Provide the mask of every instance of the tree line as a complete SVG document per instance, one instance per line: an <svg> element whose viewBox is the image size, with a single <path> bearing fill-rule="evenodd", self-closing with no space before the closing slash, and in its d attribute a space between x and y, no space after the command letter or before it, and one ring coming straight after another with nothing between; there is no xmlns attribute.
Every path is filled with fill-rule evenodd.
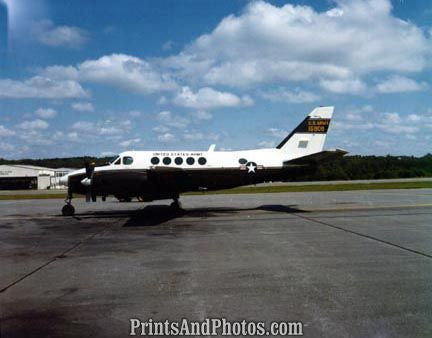
<svg viewBox="0 0 432 338"><path fill-rule="evenodd" d="M298 168L293 170L293 174L288 176L287 180L294 181L306 181L311 180L315 181L326 180L346 180L369 179L411 178L418 177L432 177L432 154L428 154L422 157L406 156L364 156L358 155L350 156L346 156L334 161L318 165L312 169ZM83 168L85 162L95 163L97 165L107 164L113 158L107 157L87 157L56 158L46 159L32 159L8 160L0 158L0 164L23 164L53 168Z"/></svg>
<svg viewBox="0 0 432 338"><path fill-rule="evenodd" d="M432 177L432 154L428 154L422 157L406 156L364 156L358 155L350 156L346 156L333 161L322 164L308 170L300 168L296 169L296 174L288 181L320 181L343 180L378 179L408 178L423 177Z"/></svg>

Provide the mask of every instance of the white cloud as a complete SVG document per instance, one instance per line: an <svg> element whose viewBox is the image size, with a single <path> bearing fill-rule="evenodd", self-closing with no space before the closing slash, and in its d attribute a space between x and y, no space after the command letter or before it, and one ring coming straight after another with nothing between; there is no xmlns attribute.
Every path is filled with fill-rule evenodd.
<svg viewBox="0 0 432 338"><path fill-rule="evenodd" d="M52 145L54 144L51 133L43 133L41 130L45 128L33 128L35 129L29 128L31 129L26 129L18 134L19 138L24 141L28 144L32 146L47 146Z"/></svg>
<svg viewBox="0 0 432 338"><path fill-rule="evenodd" d="M349 121L361 121L363 120L362 116L358 114L352 113L349 112L344 115L345 119Z"/></svg>
<svg viewBox="0 0 432 338"><path fill-rule="evenodd" d="M79 77L81 80L111 85L130 90L134 92L142 93L146 94L160 91L173 90L177 88L176 83L172 80L170 76L161 72L156 69L148 62L139 58L123 54L111 54L113 55L104 56L96 60L88 60L82 63L78 67Z"/></svg>
<svg viewBox="0 0 432 338"><path fill-rule="evenodd" d="M136 93L149 94L162 91L169 91L177 89L177 85L170 75L159 68L155 63L151 63L138 57L122 54L112 54L103 56L98 59L87 60L75 66L67 66L55 65L39 70L39 74L48 78L75 81L85 81L113 86L131 91Z"/></svg>
<svg viewBox="0 0 432 338"><path fill-rule="evenodd" d="M224 18L211 33L201 36L191 43L179 54L163 60L164 64L177 72L177 76L210 85L225 85L244 87L266 83L281 83L311 80L320 83L327 90L337 93L361 93L365 86L363 78L368 74L386 72L417 72L424 69L431 54L431 37L421 28L411 22L400 19L393 14L390 0L343 0L335 2L334 8L319 12L308 6L286 4L280 7L260 1L251 2L239 15L230 15Z"/></svg>
<svg viewBox="0 0 432 338"><path fill-rule="evenodd" d="M77 103L73 103L71 106L74 110L82 112L93 112L94 110L94 106L89 102L76 102Z"/></svg>
<svg viewBox="0 0 432 338"><path fill-rule="evenodd" d="M160 122L167 126L181 129L187 127L187 126L190 122L188 119L177 115L172 114L170 111L162 111L158 114L157 118Z"/></svg>
<svg viewBox="0 0 432 338"><path fill-rule="evenodd" d="M282 87L276 90L272 90L261 92L261 96L266 99L275 102L303 103L314 102L320 99L320 96L311 92L301 90L301 89L297 88L292 91Z"/></svg>
<svg viewBox="0 0 432 338"><path fill-rule="evenodd" d="M419 83L409 78L397 75L393 75L384 81L380 83L376 86L377 91L381 93L390 93L407 92L420 91L426 89L427 85L424 83Z"/></svg>
<svg viewBox="0 0 432 338"><path fill-rule="evenodd" d="M77 121L72 125L72 129L75 129L81 131L87 132L94 131L95 127L94 123L93 122L85 121Z"/></svg>
<svg viewBox="0 0 432 338"><path fill-rule="evenodd" d="M0 79L0 98L44 98L51 99L74 98L85 97L89 96L88 94L81 86L78 82L71 80L56 80L40 76L36 76L23 81L8 79Z"/></svg>
<svg viewBox="0 0 432 338"><path fill-rule="evenodd" d="M192 141L203 140L205 137L203 133L199 132L195 132L185 131L183 138L186 140Z"/></svg>
<svg viewBox="0 0 432 338"><path fill-rule="evenodd" d="M364 112L369 113L373 111L374 109L372 105L365 105L361 107L360 108L360 112Z"/></svg>
<svg viewBox="0 0 432 338"><path fill-rule="evenodd" d="M9 143L1 142L0 143L0 150L2 151L11 152L15 150L15 146Z"/></svg>
<svg viewBox="0 0 432 338"><path fill-rule="evenodd" d="M293 61L277 60L277 57L272 59L243 60L233 61L228 61L219 65L215 65L207 70L201 77L208 83L214 85L227 85L235 87L247 87L267 83L280 83L296 81L305 81L319 77L332 78L347 78L353 75L348 68L344 67L327 64L316 64L299 60L300 61ZM195 65L189 63L188 67L193 70Z"/></svg>
<svg viewBox="0 0 432 338"><path fill-rule="evenodd" d="M100 126L98 127L97 132L101 135L113 135L122 133L123 129L124 128L119 128L119 126L112 125L109 125L105 126Z"/></svg>
<svg viewBox="0 0 432 338"><path fill-rule="evenodd" d="M122 128L131 129L133 125L131 120L126 119L126 120L123 119L115 123L119 123L117 124L122 127Z"/></svg>
<svg viewBox="0 0 432 338"><path fill-rule="evenodd" d="M320 80L320 86L324 89L330 92L341 94L360 94L365 93L367 88L366 84L362 81L358 79L352 79L348 80Z"/></svg>
<svg viewBox="0 0 432 338"><path fill-rule="evenodd" d="M384 122L391 122L389 123L397 124L401 122L401 118L399 114L400 113L383 113L383 118Z"/></svg>
<svg viewBox="0 0 432 338"><path fill-rule="evenodd" d="M209 133L207 134L206 135L206 139L211 141L215 141L219 140L220 137L219 134L213 133Z"/></svg>
<svg viewBox="0 0 432 338"><path fill-rule="evenodd" d="M262 141L258 143L258 146L261 148L271 148L275 147L275 142L271 141Z"/></svg>
<svg viewBox="0 0 432 338"><path fill-rule="evenodd" d="M432 37L422 28L396 17L393 12L390 0L337 0L328 11L318 11L309 6L286 4L280 7L261 1L250 2L240 14L227 16L208 34L201 35L185 47L180 53L164 58L145 59L125 54L113 54L85 61L75 66L53 66L42 69L39 73L52 81L70 81L76 84L85 81L113 86L137 93L150 94L165 91L178 91L173 100L175 104L192 109L207 109L251 105L255 102L247 95L241 97L228 91L222 91L215 86L224 85L247 88L267 83L296 89L264 92L269 100L297 103L318 101L320 95L300 89L298 82L308 82L332 93L363 95L372 93L366 80L373 78L370 74L396 74L423 71L432 55ZM394 75L375 87L375 91L388 92L421 90L425 85L399 75ZM159 104L169 103L166 96L160 96ZM190 89L192 85L199 89L195 92ZM72 92L64 89L63 94ZM0 89L0 97L5 96Z"/></svg>
<svg viewBox="0 0 432 338"><path fill-rule="evenodd" d="M342 108L343 114L342 114L334 121L332 123L342 120L345 120L351 122L356 122L363 121L366 119L365 115L372 115L370 114L374 112L374 107L371 105L365 105L361 106L352 106L346 109ZM365 123L361 124L365 126Z"/></svg>
<svg viewBox="0 0 432 338"><path fill-rule="evenodd" d="M16 126L20 127L19 128L26 130L42 129L46 129L49 127L49 123L43 120L39 119L35 119L35 120L24 121Z"/></svg>
<svg viewBox="0 0 432 338"><path fill-rule="evenodd" d="M69 132L67 135L68 140L75 142L83 142L85 139L82 137L81 136L78 132Z"/></svg>
<svg viewBox="0 0 432 338"><path fill-rule="evenodd" d="M424 115L412 114L406 115L395 112L374 113L370 112L366 119L353 113L353 118L349 117L350 113L341 116L341 119L332 122L332 130L338 133L343 132L346 137L346 130L367 131L373 131L375 134L374 138L378 139L383 136L382 131L386 134L404 134L404 136L416 133L422 128L424 127L428 120L428 116ZM353 111L367 110L369 107L363 107ZM432 121L432 115L429 120Z"/></svg>
<svg viewBox="0 0 432 338"><path fill-rule="evenodd" d="M255 102L247 95L240 97L231 93L214 90L214 89L209 87L205 87L200 89L195 93L187 86L182 88L181 92L177 94L174 99L174 103L180 106L197 109L208 109L226 107L231 107L246 106L251 105Z"/></svg>
<svg viewBox="0 0 432 338"><path fill-rule="evenodd" d="M288 134L289 133L285 130L280 129L276 128L269 128L268 131L273 137L282 138L286 137Z"/></svg>
<svg viewBox="0 0 432 338"><path fill-rule="evenodd" d="M5 137L14 136L15 134L15 132L14 131L7 128L2 125L0 125L0 137Z"/></svg>
<svg viewBox="0 0 432 338"><path fill-rule="evenodd" d="M173 41L169 41L171 40L167 41L162 45L162 50L167 51L172 49L174 45Z"/></svg>
<svg viewBox="0 0 432 338"><path fill-rule="evenodd" d="M417 114L410 114L407 116L407 120L413 122L417 122L421 121L423 117Z"/></svg>
<svg viewBox="0 0 432 338"><path fill-rule="evenodd" d="M398 125L392 125L391 127L383 125L379 125L378 128L386 132L386 133L397 134L404 133L409 134L416 133L418 130L418 128L414 126Z"/></svg>
<svg viewBox="0 0 432 338"><path fill-rule="evenodd" d="M160 105L164 105L168 103L168 99L164 96L161 96L158 101L157 103Z"/></svg>
<svg viewBox="0 0 432 338"><path fill-rule="evenodd" d="M100 153L100 156L103 157L109 157L116 156L117 154L111 151L104 151Z"/></svg>
<svg viewBox="0 0 432 338"><path fill-rule="evenodd" d="M59 140L63 138L64 134L64 132L60 130L58 130L54 132L53 137L54 140Z"/></svg>
<svg viewBox="0 0 432 338"><path fill-rule="evenodd" d="M162 142L170 142L174 140L175 138L176 137L172 134L167 132L168 133L166 133L159 135L158 136L158 140Z"/></svg>
<svg viewBox="0 0 432 338"><path fill-rule="evenodd" d="M183 135L183 139L187 141L192 141L205 140L216 141L219 139L219 135L214 133L204 133L192 130L186 130Z"/></svg>
<svg viewBox="0 0 432 338"><path fill-rule="evenodd" d="M56 26L49 20L43 20L33 25L32 33L38 41L44 44L52 47L56 47L79 48L88 41L89 37L88 32L80 28L71 26Z"/></svg>
<svg viewBox="0 0 432 338"><path fill-rule="evenodd" d="M212 114L210 112L202 110L197 110L199 111L196 111L191 114L193 118L199 120L203 121L204 120L208 120L212 119Z"/></svg>
<svg viewBox="0 0 432 338"><path fill-rule="evenodd" d="M51 108L40 108L35 111L35 114L41 118L46 119L54 118L57 114L56 110L55 110Z"/></svg>
<svg viewBox="0 0 432 338"><path fill-rule="evenodd" d="M130 120L106 119L108 120L92 122L88 121L77 121L70 127L74 130L80 133L84 133L87 137L92 136L90 137L104 139L103 137L113 140L118 140L120 137L120 135L128 134L131 129L132 129L133 125Z"/></svg>
<svg viewBox="0 0 432 338"><path fill-rule="evenodd" d="M168 127L161 125L159 126L155 126L157 127L152 128L153 131L157 133L167 133L170 129Z"/></svg>
<svg viewBox="0 0 432 338"><path fill-rule="evenodd" d="M42 76L52 79L61 80L77 80L79 75L79 73L77 69L73 66L67 66L53 65L55 66L50 66L39 70L39 74Z"/></svg>
<svg viewBox="0 0 432 338"><path fill-rule="evenodd" d="M120 141L120 146L124 147L128 147L133 144L140 143L141 143L141 139L139 138L135 138L133 139L125 140L121 142Z"/></svg>

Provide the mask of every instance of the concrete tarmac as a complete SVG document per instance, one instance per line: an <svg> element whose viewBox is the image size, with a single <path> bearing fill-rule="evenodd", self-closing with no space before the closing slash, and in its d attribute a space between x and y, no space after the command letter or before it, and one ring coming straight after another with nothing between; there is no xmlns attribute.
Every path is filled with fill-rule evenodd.
<svg viewBox="0 0 432 338"><path fill-rule="evenodd" d="M168 207L168 201L148 203L119 203L112 200L87 204L82 200L73 201L77 211L76 217L60 217L61 200L0 201L0 337L127 337L130 331L129 319L178 320L185 318L192 320L223 317L230 321L265 321L269 326L272 321L302 321L305 337L408 337L431 337L432 330L432 189L371 191L188 196L182 198L183 211L175 211Z"/></svg>

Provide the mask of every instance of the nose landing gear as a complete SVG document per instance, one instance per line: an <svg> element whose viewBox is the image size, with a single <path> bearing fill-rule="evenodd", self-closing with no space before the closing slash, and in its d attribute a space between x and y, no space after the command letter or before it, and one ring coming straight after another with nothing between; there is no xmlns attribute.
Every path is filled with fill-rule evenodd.
<svg viewBox="0 0 432 338"><path fill-rule="evenodd" d="M73 216L75 213L75 208L71 205L73 204L67 204L63 206L62 211L62 215L65 216Z"/></svg>
<svg viewBox="0 0 432 338"><path fill-rule="evenodd" d="M62 215L65 216L73 216L75 213L75 209L71 203L72 199L72 193L70 188L69 186L66 200L65 198L66 205L63 206L62 211Z"/></svg>

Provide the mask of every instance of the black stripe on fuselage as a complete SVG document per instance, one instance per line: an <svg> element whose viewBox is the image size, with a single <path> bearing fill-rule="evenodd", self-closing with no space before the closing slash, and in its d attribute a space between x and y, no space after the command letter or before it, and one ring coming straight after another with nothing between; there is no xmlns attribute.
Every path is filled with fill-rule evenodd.
<svg viewBox="0 0 432 338"><path fill-rule="evenodd" d="M196 191L204 188L208 190L215 190L259 183L286 178L286 169L279 167L256 169L256 172L249 172L246 168L242 170L238 167L230 168L196 168L171 170L121 169L107 170L95 172L92 190L99 195L124 193L134 195L145 193L149 194L165 192L177 192ZM80 183L86 174L78 174L80 175L71 176L69 181L73 192L82 193L86 188Z"/></svg>
<svg viewBox="0 0 432 338"><path fill-rule="evenodd" d="M297 133L308 134L313 134L317 133L319 134L323 134L327 133L330 122L330 119L318 118L312 118L308 115L281 143L275 148L281 149L288 141L293 135Z"/></svg>

